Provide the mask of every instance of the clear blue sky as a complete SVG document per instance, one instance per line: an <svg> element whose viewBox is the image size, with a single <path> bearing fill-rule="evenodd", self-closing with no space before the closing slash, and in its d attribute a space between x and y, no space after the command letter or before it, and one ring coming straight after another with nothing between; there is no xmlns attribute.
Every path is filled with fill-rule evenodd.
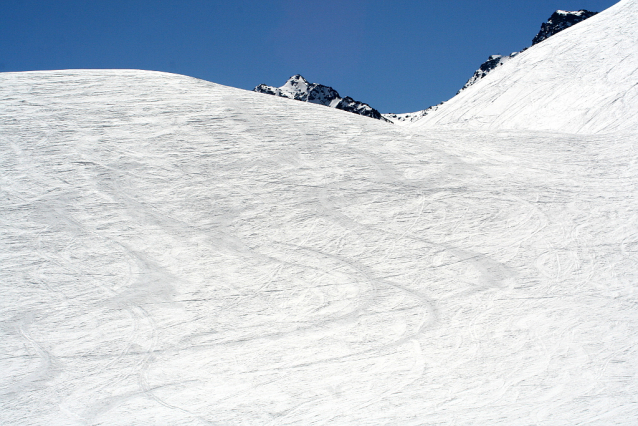
<svg viewBox="0 0 638 426"><path fill-rule="evenodd" d="M384 112L410 112L450 99L490 54L508 54L530 45L541 24L557 9L601 11L615 4L617 0L501 0L487 1L465 0L316 0L224 0L0 0L0 72L14 71L81 68L132 68L173 72L249 90L260 83L281 86L290 75L300 73L310 81L332 86L343 96L349 95Z"/></svg>

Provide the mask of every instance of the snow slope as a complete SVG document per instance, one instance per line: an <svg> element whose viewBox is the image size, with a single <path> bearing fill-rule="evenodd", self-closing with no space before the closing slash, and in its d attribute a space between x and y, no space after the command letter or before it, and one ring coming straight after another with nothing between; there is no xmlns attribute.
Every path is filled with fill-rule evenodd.
<svg viewBox="0 0 638 426"><path fill-rule="evenodd" d="M638 0L623 0L612 7L539 43L514 57L462 92L412 125L427 128L456 128L549 130L573 133L597 133L638 130L638 114L634 113L638 98L638 32L635 27L638 20Z"/></svg>
<svg viewBox="0 0 638 426"><path fill-rule="evenodd" d="M534 425L634 425L638 414L638 156L634 134L571 135L557 132L430 130L400 127L324 107L236 89L181 76L145 71L84 71L0 73L0 418L3 425Z"/></svg>
<svg viewBox="0 0 638 426"><path fill-rule="evenodd" d="M598 13L585 10L573 11L568 11L558 10L551 15L547 22L543 23L539 32L532 41L532 45L537 44L546 39L576 24L597 14ZM528 46L520 51L514 52L507 56L497 55L491 55L474 73L457 93L466 89L484 78L491 72L501 66L520 53L528 49ZM397 114L391 113L381 115L386 119L396 124L402 125L412 123L433 112L446 102L443 102L439 104L417 112Z"/></svg>

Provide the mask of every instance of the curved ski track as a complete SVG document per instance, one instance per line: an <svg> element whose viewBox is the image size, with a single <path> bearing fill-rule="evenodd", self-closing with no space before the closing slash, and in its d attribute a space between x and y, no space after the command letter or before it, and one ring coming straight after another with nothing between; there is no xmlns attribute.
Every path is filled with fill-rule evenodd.
<svg viewBox="0 0 638 426"><path fill-rule="evenodd" d="M92 425L170 424L303 425L351 424L630 425L638 418L637 294L638 264L638 162L634 134L583 135L511 131L424 131L400 128L338 111L234 89L174 75L137 71L61 71L0 75L3 96L0 105L0 272L3 300L0 304L0 412L3 424Z"/></svg>

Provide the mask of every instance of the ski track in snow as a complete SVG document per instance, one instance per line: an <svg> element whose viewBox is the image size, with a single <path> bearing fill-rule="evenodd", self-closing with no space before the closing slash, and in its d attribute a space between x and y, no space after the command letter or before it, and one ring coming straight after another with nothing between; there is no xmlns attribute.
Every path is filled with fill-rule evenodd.
<svg viewBox="0 0 638 426"><path fill-rule="evenodd" d="M638 418L638 316L635 287L638 280L638 214L635 201L638 169L635 134L580 135L515 131L430 131L401 128L342 112L225 87L185 77L152 72L103 70L0 74L0 273L3 298L0 304L0 416L6 425L260 424L269 425L351 424L630 425Z"/></svg>

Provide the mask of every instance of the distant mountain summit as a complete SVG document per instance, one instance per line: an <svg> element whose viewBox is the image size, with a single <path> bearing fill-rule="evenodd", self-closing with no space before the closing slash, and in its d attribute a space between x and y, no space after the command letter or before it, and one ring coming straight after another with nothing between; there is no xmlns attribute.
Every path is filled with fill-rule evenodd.
<svg viewBox="0 0 638 426"><path fill-rule="evenodd" d="M289 78L287 82L281 87L275 87L262 84L255 87L253 91L326 106L393 123L408 123L418 121L427 115L437 111L445 102L428 108L424 110L411 113L396 114L392 113L382 114L377 110L365 103L357 101L348 96L342 98L336 90L326 85L315 83L309 83L302 75L297 74ZM556 10L547 21L541 24L541 29L531 42L533 46L566 29L597 14L599 13L582 9L577 11ZM514 52L509 55L491 55L474 73L457 94L472 86L484 78L490 73L529 48L527 47L518 52Z"/></svg>
<svg viewBox="0 0 638 426"><path fill-rule="evenodd" d="M532 46L571 26L599 13L585 10L573 11L568 11L558 10L553 13L547 22L542 24L540 32L535 36L532 42Z"/></svg>
<svg viewBox="0 0 638 426"><path fill-rule="evenodd" d="M368 117L385 121L390 121L383 117L379 111L362 102L357 101L348 96L342 98L337 91L331 87L315 83L309 83L302 75L297 74L289 78L287 82L281 87L276 87L260 84L252 90L256 92L273 95L322 105L346 111Z"/></svg>

